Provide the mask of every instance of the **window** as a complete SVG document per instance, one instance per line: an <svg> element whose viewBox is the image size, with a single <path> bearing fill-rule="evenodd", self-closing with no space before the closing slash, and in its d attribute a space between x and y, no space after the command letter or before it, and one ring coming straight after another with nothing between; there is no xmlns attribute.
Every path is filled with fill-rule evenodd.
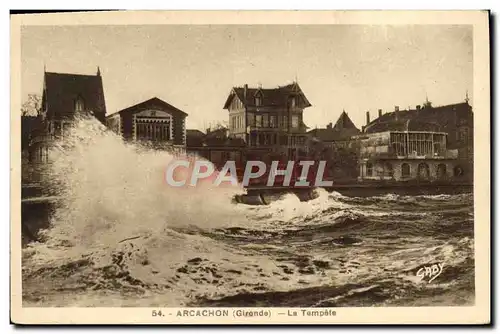
<svg viewBox="0 0 500 334"><path fill-rule="evenodd" d="M276 123L276 115L270 115L269 118L269 127L271 128L275 128L277 124Z"/></svg>
<svg viewBox="0 0 500 334"><path fill-rule="evenodd" d="M373 167L372 163L368 162L366 164L366 176L372 176L373 174Z"/></svg>
<svg viewBox="0 0 500 334"><path fill-rule="evenodd" d="M84 109L84 103L82 98L80 96L75 102L75 111L78 112L82 112Z"/></svg>
<svg viewBox="0 0 500 334"><path fill-rule="evenodd" d="M434 145L434 155L441 155L441 143L437 142L436 142L432 145Z"/></svg>
<svg viewBox="0 0 500 334"><path fill-rule="evenodd" d="M293 109L296 105L296 97L292 97L291 100L291 106Z"/></svg>
<svg viewBox="0 0 500 334"><path fill-rule="evenodd" d="M429 166L425 163L420 163L418 166L418 177L421 179L428 179L429 177Z"/></svg>
<svg viewBox="0 0 500 334"><path fill-rule="evenodd" d="M299 116L297 115L293 115L292 118L292 128L297 129L299 126Z"/></svg>
<svg viewBox="0 0 500 334"><path fill-rule="evenodd" d="M256 127L262 127L262 115L256 115L255 124Z"/></svg>
<svg viewBox="0 0 500 334"><path fill-rule="evenodd" d="M257 106L261 106L262 104L262 100L261 96L256 96L255 99L255 105Z"/></svg>
<svg viewBox="0 0 500 334"><path fill-rule="evenodd" d="M263 117L263 124L262 124L264 128L268 128L269 126L269 116L268 114L264 114Z"/></svg>
<svg viewBox="0 0 500 334"><path fill-rule="evenodd" d="M261 134L258 135L258 145L260 146L264 145L265 141L265 135L261 133Z"/></svg>
<svg viewBox="0 0 500 334"><path fill-rule="evenodd" d="M54 121L54 133L56 136L60 136L61 134L61 123L58 121Z"/></svg>
<svg viewBox="0 0 500 334"><path fill-rule="evenodd" d="M269 134L265 134L264 137L264 145L270 145L271 135Z"/></svg>
<svg viewBox="0 0 500 334"><path fill-rule="evenodd" d="M288 116L283 116L283 123L282 127L287 129L288 127Z"/></svg>
<svg viewBox="0 0 500 334"><path fill-rule="evenodd" d="M411 133L407 136L409 137L408 146L408 152L416 156L428 156L432 154L433 148L433 143L432 134L424 133Z"/></svg>
<svg viewBox="0 0 500 334"><path fill-rule="evenodd" d="M255 124L255 118L253 113L248 113L247 116L247 122L248 126L254 126Z"/></svg>
<svg viewBox="0 0 500 334"><path fill-rule="evenodd" d="M464 127L461 127L459 131L459 141L462 143L467 143L468 141L468 128Z"/></svg>
<svg viewBox="0 0 500 334"><path fill-rule="evenodd" d="M403 163L401 167L401 173L403 178L407 178L410 177L410 165L406 163Z"/></svg>
<svg viewBox="0 0 500 334"><path fill-rule="evenodd" d="M158 123L150 123L143 121L138 121L136 124L136 139L139 140L167 141L171 140L170 123L169 121L166 121Z"/></svg>
<svg viewBox="0 0 500 334"><path fill-rule="evenodd" d="M438 164L437 167L437 177L438 179L442 179L446 178L447 170L447 169L445 164Z"/></svg>

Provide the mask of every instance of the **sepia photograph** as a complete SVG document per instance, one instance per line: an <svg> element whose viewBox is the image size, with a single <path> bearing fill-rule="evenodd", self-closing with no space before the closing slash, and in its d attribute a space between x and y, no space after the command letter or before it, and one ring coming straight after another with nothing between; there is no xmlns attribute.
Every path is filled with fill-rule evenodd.
<svg viewBox="0 0 500 334"><path fill-rule="evenodd" d="M419 312L434 313L430 322L481 323L489 322L490 145L489 12L378 12L273 13L229 12L219 13L134 12L39 14L12 16L12 169L11 284L12 306L31 323L88 323L94 320L74 312L54 321L53 309L79 308L101 312L99 323L107 322L101 308L133 311L129 322L192 323L346 323L424 321ZM364 318L356 309L375 313ZM409 313L397 319L397 312Z"/></svg>

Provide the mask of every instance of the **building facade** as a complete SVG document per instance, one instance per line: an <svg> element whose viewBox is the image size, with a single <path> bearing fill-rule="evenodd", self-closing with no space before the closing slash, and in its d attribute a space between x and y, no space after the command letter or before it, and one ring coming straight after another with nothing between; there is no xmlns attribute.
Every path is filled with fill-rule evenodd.
<svg viewBox="0 0 500 334"><path fill-rule="evenodd" d="M460 103L434 107L427 99L422 106L417 105L415 109L401 110L396 106L393 112L383 114L380 109L378 118L371 121L367 111L367 124L362 132L371 133L395 130L404 130L408 121L412 121L412 125L420 124L420 128L425 131L437 131L447 133L447 147L450 149L457 149L459 159L473 162L473 147L474 129L472 108L469 101L467 97L464 102Z"/></svg>
<svg viewBox="0 0 500 334"><path fill-rule="evenodd" d="M41 108L36 120L33 125L28 137L29 172L27 178L35 182L43 178L43 170L45 165L50 162L50 149L56 139L62 141L76 115L94 115L100 122L105 123L106 108L101 74L98 67L96 75L89 75L45 72L44 75Z"/></svg>
<svg viewBox="0 0 500 334"><path fill-rule="evenodd" d="M186 136L185 123L187 114L179 109L156 97L129 107L119 111L106 117L106 123L109 128L122 136L125 140L136 142L159 149L163 149L171 151L175 153L184 153L186 150Z"/></svg>
<svg viewBox="0 0 500 334"><path fill-rule="evenodd" d="M276 88L249 88L247 84L242 87L233 87L224 104L224 109L228 109L229 117L229 137L238 138L244 141L249 151L276 152L287 155L291 158L298 156L306 148L307 128L303 121L303 113L304 109L311 106L298 84L294 83Z"/></svg>
<svg viewBox="0 0 500 334"><path fill-rule="evenodd" d="M464 167L458 157L458 149L447 149L447 133L441 132L419 131L385 131L376 133L362 134L354 137L358 146L359 180L384 180L407 181L411 180L426 181L440 181L459 180L464 177Z"/></svg>
<svg viewBox="0 0 500 334"><path fill-rule="evenodd" d="M473 179L473 161L474 157L473 142L473 113L467 97L463 103L434 107L427 99L422 106L418 105L415 109L401 110L396 106L394 111L384 114L379 110L378 118L370 122L370 115L367 111L367 125L363 127L363 133L356 138L359 152L359 179L393 178L397 180L420 179L448 179L470 183Z"/></svg>

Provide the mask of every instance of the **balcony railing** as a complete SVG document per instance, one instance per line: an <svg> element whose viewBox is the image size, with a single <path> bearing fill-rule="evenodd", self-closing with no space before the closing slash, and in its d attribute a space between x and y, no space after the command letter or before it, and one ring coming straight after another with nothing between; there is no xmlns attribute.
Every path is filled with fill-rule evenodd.
<svg viewBox="0 0 500 334"><path fill-rule="evenodd" d="M427 154L418 154L414 153L405 155L399 155L393 152L364 152L360 154L360 158L367 158L390 159L458 159L458 150L445 150L447 151L438 152Z"/></svg>

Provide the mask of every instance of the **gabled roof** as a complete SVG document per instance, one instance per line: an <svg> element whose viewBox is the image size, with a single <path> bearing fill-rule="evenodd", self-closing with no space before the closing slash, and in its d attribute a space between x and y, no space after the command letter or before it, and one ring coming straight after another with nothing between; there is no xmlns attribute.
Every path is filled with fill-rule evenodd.
<svg viewBox="0 0 500 334"><path fill-rule="evenodd" d="M255 97L259 95L262 97L262 106L286 106L291 96L298 96L302 99L302 104L304 108L312 106L307 99L298 84L295 82L288 85L275 88L247 88L245 93L245 87L233 87L228 97L227 98L223 108L227 110L234 97L237 97L246 106L256 106L255 101Z"/></svg>
<svg viewBox="0 0 500 334"><path fill-rule="evenodd" d="M133 113L138 112L144 109L145 108L164 108L179 114L183 116L187 116L188 114L181 110L158 98L158 97L154 97L152 98L147 100L118 111L118 113L122 113L133 112ZM110 114L108 117L111 116Z"/></svg>
<svg viewBox="0 0 500 334"><path fill-rule="evenodd" d="M387 131L417 131L421 130L436 131L441 131L449 125L455 126L456 119L468 117L472 119L472 107L466 102L435 107L430 106L419 109L402 110L384 114L368 124L365 129L365 133L371 133Z"/></svg>
<svg viewBox="0 0 500 334"><path fill-rule="evenodd" d="M342 112L342 113L335 124L333 128L333 130L340 131L345 130L354 129L359 132L359 130L352 121L349 117L345 111Z"/></svg>
<svg viewBox="0 0 500 334"><path fill-rule="evenodd" d="M94 75L71 74L61 73L45 72L44 77L44 88L42 100L42 109L46 104L48 117L62 117L72 115L75 109L75 103L78 98L82 99L84 103L84 109L93 111L96 114L103 118L106 111L102 80L100 74Z"/></svg>

